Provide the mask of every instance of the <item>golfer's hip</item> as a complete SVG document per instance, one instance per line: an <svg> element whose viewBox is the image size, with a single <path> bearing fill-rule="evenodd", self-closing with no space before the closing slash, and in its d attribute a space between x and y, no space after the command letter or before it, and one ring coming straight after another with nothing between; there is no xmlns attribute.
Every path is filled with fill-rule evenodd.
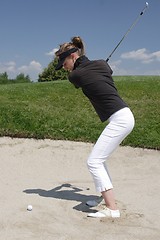
<svg viewBox="0 0 160 240"><path fill-rule="evenodd" d="M127 107L124 108L118 111L111 115L110 119L109 117L109 122L112 123L116 124L116 125L121 127L125 129L124 130L128 132L129 134L133 129L135 124L135 120L133 114L129 108Z"/></svg>

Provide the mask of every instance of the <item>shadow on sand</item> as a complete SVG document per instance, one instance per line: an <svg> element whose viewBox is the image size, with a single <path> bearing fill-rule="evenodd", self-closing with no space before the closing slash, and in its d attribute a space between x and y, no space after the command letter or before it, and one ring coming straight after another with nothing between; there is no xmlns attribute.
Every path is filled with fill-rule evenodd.
<svg viewBox="0 0 160 240"><path fill-rule="evenodd" d="M38 194L39 196L51 198L62 199L70 201L75 201L80 202L80 203L72 208L75 209L75 210L89 213L90 212L94 212L93 208L92 211L89 206L86 205L86 202L92 199L93 200L98 200L99 197L98 197L94 195L86 195L79 193L83 191L83 190L70 184L66 183L56 187L50 190L38 189L27 189L22 192L25 192L27 194Z"/></svg>

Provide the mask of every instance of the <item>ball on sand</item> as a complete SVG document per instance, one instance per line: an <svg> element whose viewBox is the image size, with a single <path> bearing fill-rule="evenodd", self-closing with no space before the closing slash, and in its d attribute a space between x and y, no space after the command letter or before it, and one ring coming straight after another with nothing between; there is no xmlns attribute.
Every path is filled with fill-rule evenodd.
<svg viewBox="0 0 160 240"><path fill-rule="evenodd" d="M28 205L27 208L28 211L32 211L32 205Z"/></svg>

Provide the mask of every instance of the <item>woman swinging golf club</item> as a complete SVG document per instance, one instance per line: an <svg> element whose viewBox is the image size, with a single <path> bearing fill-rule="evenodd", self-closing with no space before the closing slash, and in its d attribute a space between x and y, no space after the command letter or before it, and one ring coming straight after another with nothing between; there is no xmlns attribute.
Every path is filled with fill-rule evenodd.
<svg viewBox="0 0 160 240"><path fill-rule="evenodd" d="M63 68L66 70L70 71L69 76L69 81L77 88L81 88L84 94L90 101L102 122L107 120L109 122L99 137L88 159L87 163L89 170L92 175L95 184L96 190L102 194L106 206L103 210L88 214L89 217L110 217L115 218L120 217L120 212L115 202L112 182L105 164L106 161L111 154L119 145L123 140L132 130L134 126L134 117L128 106L119 95L113 81L111 68L105 60L97 60L91 61L85 56L84 49L84 43L80 37L73 37L70 42L62 44L56 54L58 58L58 63L56 70Z"/></svg>

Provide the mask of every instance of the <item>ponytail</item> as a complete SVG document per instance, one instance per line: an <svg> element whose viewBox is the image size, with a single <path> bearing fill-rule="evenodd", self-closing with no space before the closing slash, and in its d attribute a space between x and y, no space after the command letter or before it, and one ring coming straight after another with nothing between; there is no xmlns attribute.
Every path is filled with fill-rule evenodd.
<svg viewBox="0 0 160 240"><path fill-rule="evenodd" d="M80 56L84 55L85 52L83 40L78 36L77 37L73 37L71 40L73 45L79 49Z"/></svg>

